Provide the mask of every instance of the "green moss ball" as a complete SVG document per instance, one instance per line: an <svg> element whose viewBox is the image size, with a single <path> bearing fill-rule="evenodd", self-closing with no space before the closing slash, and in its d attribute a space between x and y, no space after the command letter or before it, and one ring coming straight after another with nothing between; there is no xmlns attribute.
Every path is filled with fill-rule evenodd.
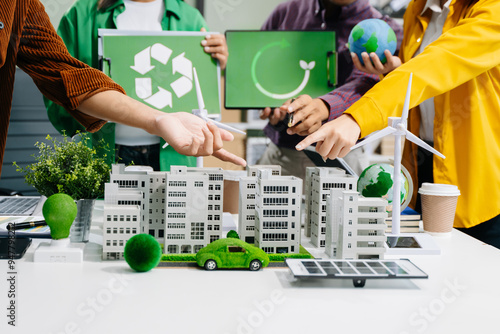
<svg viewBox="0 0 500 334"><path fill-rule="evenodd" d="M47 224L50 228L51 232L51 237L54 239L61 239L69 237L70 228L77 215L77 205L71 196L61 193L56 193L58 194L51 195L45 202L42 209L42 213Z"/></svg>
<svg viewBox="0 0 500 334"><path fill-rule="evenodd" d="M148 234L138 234L129 239L125 245L124 254L124 258L131 268L139 272L146 272L157 266L161 257L161 246L155 238Z"/></svg>

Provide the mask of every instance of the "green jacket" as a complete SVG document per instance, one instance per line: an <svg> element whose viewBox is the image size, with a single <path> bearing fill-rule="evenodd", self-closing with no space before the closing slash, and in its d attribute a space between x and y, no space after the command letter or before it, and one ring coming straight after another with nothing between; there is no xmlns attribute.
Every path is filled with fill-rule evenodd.
<svg viewBox="0 0 500 334"><path fill-rule="evenodd" d="M123 0L119 0L107 9L97 10L98 0L77 0L68 10L62 18L57 31L65 43L71 55L93 67L98 69L98 28L116 29L116 17L126 9ZM199 11L180 0L165 0L166 11L161 24L164 31L199 31L202 27L207 28L205 21ZM50 121L59 132L65 131L66 134L72 136L78 131L85 131L84 127L77 122L64 108L45 98L44 99ZM160 150L160 170L168 171L171 165L179 165L196 166L196 159L178 154L172 147ZM99 131L91 135L93 145L102 139L114 150L115 142L114 133L115 123L108 123ZM108 153L106 157L109 164L114 163L114 154ZM165 144L162 138L161 145ZM106 152L100 152L102 156Z"/></svg>

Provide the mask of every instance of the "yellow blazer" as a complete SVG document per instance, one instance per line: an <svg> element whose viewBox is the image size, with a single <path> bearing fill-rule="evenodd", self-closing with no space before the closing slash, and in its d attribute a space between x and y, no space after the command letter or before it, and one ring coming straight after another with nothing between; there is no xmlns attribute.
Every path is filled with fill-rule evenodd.
<svg viewBox="0 0 500 334"><path fill-rule="evenodd" d="M431 16L430 9L421 15L426 0L414 0L409 5L404 17L404 39L399 53L404 64L389 74L346 112L352 115L361 127L361 137L387 126L388 116L401 116L409 74L413 72L413 81L408 128L418 136L420 121L419 104L430 97L435 97L434 147L445 155L446 159L434 157L434 182L457 185L461 192L458 202L454 227L471 227L488 220L500 214L500 1L496 0L452 0L448 17L444 25L443 34L417 57L412 58L420 46L422 38ZM406 141L402 162L409 170L415 182L418 165L416 145ZM415 189L413 203L416 197Z"/></svg>

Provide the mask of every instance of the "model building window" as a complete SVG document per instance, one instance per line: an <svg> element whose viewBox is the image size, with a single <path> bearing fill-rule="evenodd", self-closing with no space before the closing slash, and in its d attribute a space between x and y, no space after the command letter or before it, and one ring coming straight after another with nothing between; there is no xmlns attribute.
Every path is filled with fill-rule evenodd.
<svg viewBox="0 0 500 334"><path fill-rule="evenodd" d="M255 194L247 194L247 199L255 199Z"/></svg>
<svg viewBox="0 0 500 334"><path fill-rule="evenodd" d="M214 225L213 228L215 231L219 231L220 229L220 225Z"/></svg>
<svg viewBox="0 0 500 334"><path fill-rule="evenodd" d="M280 172L276 170L274 170L271 172L273 176L279 176L280 174Z"/></svg>
<svg viewBox="0 0 500 334"><path fill-rule="evenodd" d="M352 225L352 220L349 220L348 223L350 225Z"/></svg>
<svg viewBox="0 0 500 334"><path fill-rule="evenodd" d="M220 219L220 215L214 215L214 220L219 221Z"/></svg>
<svg viewBox="0 0 500 334"><path fill-rule="evenodd" d="M249 231L254 231L255 230L255 226L246 226L246 230Z"/></svg>
<svg viewBox="0 0 500 334"><path fill-rule="evenodd" d="M321 233L322 235L326 234L326 227L321 227Z"/></svg>
<svg viewBox="0 0 500 334"><path fill-rule="evenodd" d="M186 192L181 192L169 191L168 194L169 197L186 197Z"/></svg>
<svg viewBox="0 0 500 334"><path fill-rule="evenodd" d="M215 189L216 191L220 191L221 189L221 185L215 185Z"/></svg>
<svg viewBox="0 0 500 334"><path fill-rule="evenodd" d="M375 207L371 207L369 210L369 212L378 212L378 209Z"/></svg>
<svg viewBox="0 0 500 334"><path fill-rule="evenodd" d="M263 217L288 217L288 210L263 210Z"/></svg>
<svg viewBox="0 0 500 334"><path fill-rule="evenodd" d="M185 235L183 234L167 234L167 239L172 240L180 240L185 239Z"/></svg>
<svg viewBox="0 0 500 334"><path fill-rule="evenodd" d="M137 188L138 184L138 181L136 180L114 180L113 183L117 183L120 189L121 188Z"/></svg>
<svg viewBox="0 0 500 334"><path fill-rule="evenodd" d="M326 216L321 216L321 221L322 223L326 223Z"/></svg>
<svg viewBox="0 0 500 334"><path fill-rule="evenodd" d="M117 240L113 240L113 246L117 246Z"/></svg>
<svg viewBox="0 0 500 334"><path fill-rule="evenodd" d="M287 186L264 186L264 194L287 194L289 191L289 187Z"/></svg>
<svg viewBox="0 0 500 334"><path fill-rule="evenodd" d="M216 201L220 201L221 200L221 196L219 195L214 195L214 200Z"/></svg>
<svg viewBox="0 0 500 334"><path fill-rule="evenodd" d="M194 184L195 187L203 187L203 182L201 181L195 181Z"/></svg>
<svg viewBox="0 0 500 334"><path fill-rule="evenodd" d="M187 182L185 181L168 181L168 185L171 187L185 187L187 184Z"/></svg>
<svg viewBox="0 0 500 334"><path fill-rule="evenodd" d="M107 215L106 218L107 221L111 221L111 215Z"/></svg>
<svg viewBox="0 0 500 334"><path fill-rule="evenodd" d="M187 253L191 253L191 246L189 245L182 245L181 248L181 253L185 254Z"/></svg>
<svg viewBox="0 0 500 334"><path fill-rule="evenodd" d="M264 205L288 205L288 198L264 198L263 201Z"/></svg>
<svg viewBox="0 0 500 334"><path fill-rule="evenodd" d="M219 174L209 174L209 180L212 181L223 181L223 175Z"/></svg>
<svg viewBox="0 0 500 334"><path fill-rule="evenodd" d="M133 216L132 219L133 222L136 222L137 220L137 216Z"/></svg>
<svg viewBox="0 0 500 334"><path fill-rule="evenodd" d="M116 221L114 222L118 221L118 215L113 215L113 221Z"/></svg>
<svg viewBox="0 0 500 334"><path fill-rule="evenodd" d="M214 210L216 210L216 211L221 209L220 205L214 205Z"/></svg>
<svg viewBox="0 0 500 334"><path fill-rule="evenodd" d="M164 238L164 230L162 229L161 228L158 232L158 237L160 238Z"/></svg>
<svg viewBox="0 0 500 334"><path fill-rule="evenodd" d="M219 236L217 235L211 235L210 238L210 242L211 242L215 241L219 239Z"/></svg>
<svg viewBox="0 0 500 334"><path fill-rule="evenodd" d="M253 205L250 204L248 206L247 204L247 209L250 210L254 210L255 209L255 205L251 204Z"/></svg>
<svg viewBox="0 0 500 334"><path fill-rule="evenodd" d="M274 253L274 247L262 247L262 250L267 253Z"/></svg>
<svg viewBox="0 0 500 334"><path fill-rule="evenodd" d="M348 233L349 238L350 237L352 236L352 232L350 230Z"/></svg>
<svg viewBox="0 0 500 334"><path fill-rule="evenodd" d="M207 230L210 231L212 230L212 225L207 225Z"/></svg>
<svg viewBox="0 0 500 334"><path fill-rule="evenodd" d="M208 210L213 210L213 205L208 205Z"/></svg>
<svg viewBox="0 0 500 334"><path fill-rule="evenodd" d="M196 223L191 223L191 239L196 240L200 240L204 239L204 223L198 222L194 222Z"/></svg>
<svg viewBox="0 0 500 334"><path fill-rule="evenodd" d="M110 246L111 245L111 241L109 240L107 240L106 243L107 246Z"/></svg>
<svg viewBox="0 0 500 334"><path fill-rule="evenodd" d="M287 241L288 239L288 234L286 233L263 233L263 241Z"/></svg>
<svg viewBox="0 0 500 334"><path fill-rule="evenodd" d="M352 213L353 211L353 209L351 208L349 208L349 213Z"/></svg>
<svg viewBox="0 0 500 334"><path fill-rule="evenodd" d="M248 185L247 183L247 189L255 189L256 187L257 186L253 183L249 183Z"/></svg>
<svg viewBox="0 0 500 334"><path fill-rule="evenodd" d="M214 189L213 185L209 185L208 188L209 191L213 191Z"/></svg>
<svg viewBox="0 0 500 334"><path fill-rule="evenodd" d="M185 227L185 223L168 223L167 226L167 228L172 229L184 229Z"/></svg>
<svg viewBox="0 0 500 334"><path fill-rule="evenodd" d="M325 246L326 244L325 240L320 240L320 246Z"/></svg>
<svg viewBox="0 0 500 334"><path fill-rule="evenodd" d="M291 240L295 240L295 234L291 234Z"/></svg>
<svg viewBox="0 0 500 334"><path fill-rule="evenodd" d="M207 218L208 221L212 221L213 220L213 216L212 215L208 215Z"/></svg>
<svg viewBox="0 0 500 334"><path fill-rule="evenodd" d="M262 224L263 228L266 229L287 229L288 227L288 222L284 221L264 221Z"/></svg>
<svg viewBox="0 0 500 334"><path fill-rule="evenodd" d="M348 243L348 244L347 248L351 248L351 243Z"/></svg>
<svg viewBox="0 0 500 334"><path fill-rule="evenodd" d="M111 234L111 228L108 227L106 230L107 235L108 234Z"/></svg>
<svg viewBox="0 0 500 334"><path fill-rule="evenodd" d="M118 228L114 227L116 228L113 228L113 234L117 234L118 232Z"/></svg>
<svg viewBox="0 0 500 334"><path fill-rule="evenodd" d="M167 252L170 254L174 254L178 253L178 246L176 245L168 245L167 248Z"/></svg>
<svg viewBox="0 0 500 334"><path fill-rule="evenodd" d="M168 213L167 218L176 218L174 219L182 218L180 219L186 218L186 214L184 213Z"/></svg>
<svg viewBox="0 0 500 334"><path fill-rule="evenodd" d="M168 202L168 207L186 207L186 202Z"/></svg>
<svg viewBox="0 0 500 334"><path fill-rule="evenodd" d="M130 215L126 215L126 221L129 222L131 221L131 219Z"/></svg>
<svg viewBox="0 0 500 334"><path fill-rule="evenodd" d="M322 200L325 201L327 199L328 195L329 194L323 194L322 196Z"/></svg>
<svg viewBox="0 0 500 334"><path fill-rule="evenodd" d="M132 229L132 234L136 234L137 233L137 229L135 228Z"/></svg>
<svg viewBox="0 0 500 334"><path fill-rule="evenodd" d="M246 218L247 221L254 221L255 219L255 215L247 215Z"/></svg>

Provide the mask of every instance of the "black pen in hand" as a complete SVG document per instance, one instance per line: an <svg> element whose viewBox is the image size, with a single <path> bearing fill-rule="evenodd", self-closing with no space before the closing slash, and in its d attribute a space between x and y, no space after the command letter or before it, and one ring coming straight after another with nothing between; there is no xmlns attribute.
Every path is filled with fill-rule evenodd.
<svg viewBox="0 0 500 334"><path fill-rule="evenodd" d="M40 220L42 221L25 222L19 223L9 223L7 226L7 230L12 231L17 230L34 227L43 226L47 225L46 221L44 220Z"/></svg>

